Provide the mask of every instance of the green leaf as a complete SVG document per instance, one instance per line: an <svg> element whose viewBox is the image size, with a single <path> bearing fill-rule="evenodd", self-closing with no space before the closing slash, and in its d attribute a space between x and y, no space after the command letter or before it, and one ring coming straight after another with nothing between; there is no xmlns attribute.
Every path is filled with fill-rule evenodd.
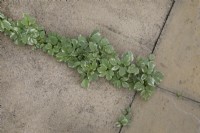
<svg viewBox="0 0 200 133"><path fill-rule="evenodd" d="M105 58L104 57L101 61L101 64L106 66L108 68L110 65L109 60L108 60Z"/></svg>
<svg viewBox="0 0 200 133"><path fill-rule="evenodd" d="M0 17L1 19L5 19L5 18L4 14L0 13Z"/></svg>
<svg viewBox="0 0 200 133"><path fill-rule="evenodd" d="M81 67L82 67L84 71L88 71L89 69L88 70L89 66L89 63L86 61L81 61Z"/></svg>
<svg viewBox="0 0 200 133"><path fill-rule="evenodd" d="M104 38L102 40L101 38L100 44L99 42L100 46L104 46L109 45L109 43L108 39Z"/></svg>
<svg viewBox="0 0 200 133"><path fill-rule="evenodd" d="M145 100L148 100L151 95L152 95L154 90L155 90L155 88L150 86L146 86L145 89L144 89L140 92L140 96Z"/></svg>
<svg viewBox="0 0 200 133"><path fill-rule="evenodd" d="M97 48L97 44L92 42L89 42L89 47L91 51L94 51L92 52L99 50Z"/></svg>
<svg viewBox="0 0 200 133"><path fill-rule="evenodd" d="M72 68L75 68L81 64L78 60L77 62L68 62L68 66Z"/></svg>
<svg viewBox="0 0 200 133"><path fill-rule="evenodd" d="M115 126L116 124L116 128L117 126L118 128L122 127L121 123L120 122L116 122Z"/></svg>
<svg viewBox="0 0 200 133"><path fill-rule="evenodd" d="M148 58L149 58L149 60L153 61L155 58L156 57L152 54L150 54Z"/></svg>
<svg viewBox="0 0 200 133"><path fill-rule="evenodd" d="M50 43L46 44L43 48L43 50L46 50L44 51L52 49L52 45Z"/></svg>
<svg viewBox="0 0 200 133"><path fill-rule="evenodd" d="M127 72L130 73L134 73L135 75L139 74L139 69L133 64L129 66Z"/></svg>
<svg viewBox="0 0 200 133"><path fill-rule="evenodd" d="M97 62L95 61L93 61L91 65L91 69L94 70L96 70L97 66Z"/></svg>
<svg viewBox="0 0 200 133"><path fill-rule="evenodd" d="M53 50L56 54L57 53L60 51L60 47L58 46L54 46Z"/></svg>
<svg viewBox="0 0 200 133"><path fill-rule="evenodd" d="M147 75L146 74L142 74L141 79L141 80L145 80L147 77Z"/></svg>
<svg viewBox="0 0 200 133"><path fill-rule="evenodd" d="M159 84L162 80L164 76L163 75L161 72L155 71L152 76L153 76L154 79L156 84Z"/></svg>
<svg viewBox="0 0 200 133"><path fill-rule="evenodd" d="M47 51L48 54L53 56L54 54L53 49L51 49Z"/></svg>
<svg viewBox="0 0 200 133"><path fill-rule="evenodd" d="M61 37L60 41L61 43L61 45L66 46L70 44L69 40L65 37Z"/></svg>
<svg viewBox="0 0 200 133"><path fill-rule="evenodd" d="M114 58L110 58L109 61L113 66L117 65L117 60Z"/></svg>
<svg viewBox="0 0 200 133"><path fill-rule="evenodd" d="M81 35L78 36L78 41L82 43L86 43L87 42L86 38Z"/></svg>
<svg viewBox="0 0 200 133"><path fill-rule="evenodd" d="M16 40L18 36L17 37L16 33L12 32L10 35L10 37L12 40Z"/></svg>
<svg viewBox="0 0 200 133"><path fill-rule="evenodd" d="M22 20L21 19L21 24L25 25L23 26L28 26L29 25L29 21L27 15L24 14L24 16Z"/></svg>
<svg viewBox="0 0 200 133"><path fill-rule="evenodd" d="M22 20L21 19L21 23L25 26L29 26L35 24L35 18L33 18L26 14L24 14L24 16Z"/></svg>
<svg viewBox="0 0 200 133"><path fill-rule="evenodd" d="M125 88L128 88L129 86L130 85L126 82L122 82L122 86Z"/></svg>
<svg viewBox="0 0 200 133"><path fill-rule="evenodd" d="M112 69L111 70L115 71L119 69L121 67L119 65L112 67Z"/></svg>
<svg viewBox="0 0 200 133"><path fill-rule="evenodd" d="M151 61L149 62L148 62L147 66L148 64L148 68L147 73L150 74L152 73L155 67L155 64Z"/></svg>
<svg viewBox="0 0 200 133"><path fill-rule="evenodd" d="M4 30L4 29L1 19L0 21L0 32L3 32Z"/></svg>
<svg viewBox="0 0 200 133"><path fill-rule="evenodd" d="M72 39L72 43L74 48L76 48L78 45L78 40L74 39Z"/></svg>
<svg viewBox="0 0 200 133"><path fill-rule="evenodd" d="M58 42L58 38L55 36L52 35L48 36L47 42L53 45L56 45Z"/></svg>
<svg viewBox="0 0 200 133"><path fill-rule="evenodd" d="M28 17L29 25L31 25L35 24L36 21L35 18L28 16L26 17Z"/></svg>
<svg viewBox="0 0 200 133"><path fill-rule="evenodd" d="M121 115L116 124L117 127L121 127L126 126L130 123L131 117L130 107L126 108L126 109L122 111L122 117Z"/></svg>
<svg viewBox="0 0 200 133"><path fill-rule="evenodd" d="M21 29L18 27L13 27L13 31L14 31L18 34L22 33L21 32Z"/></svg>
<svg viewBox="0 0 200 133"><path fill-rule="evenodd" d="M107 72L106 77L107 80L111 80L113 75L114 75L114 72L111 70Z"/></svg>
<svg viewBox="0 0 200 133"><path fill-rule="evenodd" d="M129 122L129 120L125 117L121 120L121 124L124 126L126 126Z"/></svg>
<svg viewBox="0 0 200 133"><path fill-rule="evenodd" d="M99 75L99 77L105 77L107 73L107 71L103 71L105 72L101 72Z"/></svg>
<svg viewBox="0 0 200 133"><path fill-rule="evenodd" d="M144 67L141 67L141 69L143 73L147 73L148 72L148 68L146 66L142 66Z"/></svg>
<svg viewBox="0 0 200 133"><path fill-rule="evenodd" d="M10 30L12 27L10 22L6 20L3 20L2 23L2 27L6 29L6 30Z"/></svg>
<svg viewBox="0 0 200 133"><path fill-rule="evenodd" d="M140 91L144 90L144 86L141 82L137 82L134 86L134 88L136 91Z"/></svg>
<svg viewBox="0 0 200 133"><path fill-rule="evenodd" d="M21 38L23 44L27 44L28 40L28 36L26 35L22 35Z"/></svg>
<svg viewBox="0 0 200 133"><path fill-rule="evenodd" d="M94 31L91 36L90 39L92 42L99 43L99 42L101 39L101 35L98 31Z"/></svg>
<svg viewBox="0 0 200 133"><path fill-rule="evenodd" d="M132 52L126 52L126 53L122 55L122 61L121 59L122 64L124 64L126 66L130 65L134 58L133 59L133 55Z"/></svg>
<svg viewBox="0 0 200 133"><path fill-rule="evenodd" d="M88 77L89 81L94 81L98 79L98 75L99 74L95 73L89 76Z"/></svg>
<svg viewBox="0 0 200 133"><path fill-rule="evenodd" d="M40 38L44 38L45 37L45 33L46 32L42 31L40 33Z"/></svg>
<svg viewBox="0 0 200 133"><path fill-rule="evenodd" d="M81 84L82 87L84 88L88 88L89 86L89 80L88 79L84 79Z"/></svg>
<svg viewBox="0 0 200 133"><path fill-rule="evenodd" d="M81 69L83 68L79 66L77 69L78 73L80 74L84 74L85 73L83 69Z"/></svg>
<svg viewBox="0 0 200 133"><path fill-rule="evenodd" d="M102 65L97 69L99 73L104 73L107 69L108 68L104 65Z"/></svg>
<svg viewBox="0 0 200 133"><path fill-rule="evenodd" d="M123 77L122 76L121 81L128 81L130 79L127 77Z"/></svg>
<svg viewBox="0 0 200 133"><path fill-rule="evenodd" d="M140 67L144 67L147 63L148 65L149 60L148 62L148 59L143 58L139 56L137 58L136 65Z"/></svg>
<svg viewBox="0 0 200 133"><path fill-rule="evenodd" d="M114 80L113 83L116 88L121 88L122 84L120 80Z"/></svg>
<svg viewBox="0 0 200 133"><path fill-rule="evenodd" d="M22 20L21 19L21 24L23 24L25 26L29 26L34 25L36 20L34 19L36 18L33 18L26 14L24 14L24 16Z"/></svg>
<svg viewBox="0 0 200 133"><path fill-rule="evenodd" d="M92 72L88 77L89 81L93 81L98 79L98 74L96 72Z"/></svg>
<svg viewBox="0 0 200 133"><path fill-rule="evenodd" d="M65 57L67 55L63 52L59 52L56 56L57 57Z"/></svg>
<svg viewBox="0 0 200 133"><path fill-rule="evenodd" d="M148 85L152 86L156 86L154 85L155 83L155 79L150 76L149 77L148 75L147 80Z"/></svg>
<svg viewBox="0 0 200 133"><path fill-rule="evenodd" d="M107 52L109 54L113 53L113 51L114 51L112 46L111 45L107 45L105 48L105 52Z"/></svg>
<svg viewBox="0 0 200 133"><path fill-rule="evenodd" d="M32 45L37 44L37 40L34 38L28 37L28 42L27 43L28 45Z"/></svg>
<svg viewBox="0 0 200 133"><path fill-rule="evenodd" d="M124 67L120 67L119 70L119 74L120 76L124 76L126 73L126 68Z"/></svg>

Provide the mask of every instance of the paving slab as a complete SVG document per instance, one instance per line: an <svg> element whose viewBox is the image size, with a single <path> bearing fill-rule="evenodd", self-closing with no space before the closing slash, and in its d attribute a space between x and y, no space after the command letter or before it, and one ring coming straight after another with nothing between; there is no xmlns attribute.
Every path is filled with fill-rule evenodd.
<svg viewBox="0 0 200 133"><path fill-rule="evenodd" d="M86 90L80 87L80 80L77 72L67 67L65 64L56 62L53 58L40 51L32 51L30 47L22 47L14 45L8 38L0 34L0 132L5 133L83 133L116 133L119 129L113 126L120 115L122 110L131 102L134 92L130 92L124 89L120 90L116 89L106 81L102 79L95 82ZM110 40L117 52L121 53L130 50L136 54L145 55L151 52L155 41L162 25L171 3L171 0L127 1L118 1L114 0L106 1L86 0L82 1L74 0L67 1L36 0L32 1L28 0L20 0L16 1L8 0L1 3L0 10L8 16L15 19L21 18L23 13L28 13L32 16L36 17L37 21L46 28L48 32L52 31L67 36L76 36L79 34L87 35L97 28Z"/></svg>
<svg viewBox="0 0 200 133"><path fill-rule="evenodd" d="M163 88L170 90L176 93L177 92L183 95L191 98L200 101L200 0L177 0L173 8L166 25L164 31L162 35L155 52L156 56L156 60L158 69L163 72L165 76L164 80L160 86Z"/></svg>
<svg viewBox="0 0 200 133"><path fill-rule="evenodd" d="M1 58L0 62L1 66L0 77L0 86L1 124L0 132L3 133L54 133L52 132L61 133L80 133L109 132L113 133L119 130L114 127L115 122L120 114L120 111L130 103L133 93L123 89L121 90L116 89L106 81L102 80L92 83L88 90L86 90L80 87L80 79L78 73L69 68L63 63L59 63L51 57L40 51L33 51L28 47L19 47L13 45L9 39L1 35L1 43L0 47L1 51Z"/></svg>
<svg viewBox="0 0 200 133"><path fill-rule="evenodd" d="M161 90L157 90L155 94L152 96L150 100L146 102L142 100L137 96L134 101L131 109L132 113L133 116L132 121L128 127L123 128L121 133L199 133L200 131L200 104L190 101L182 99L168 93L164 92Z"/></svg>
<svg viewBox="0 0 200 133"><path fill-rule="evenodd" d="M68 1L64 0L33 0L35 1L27 0L19 0L15 1L11 0L6 0L8 1L3 2L3 12L15 20L21 18L23 13L29 14L35 17L40 24L44 26L47 31L57 32L63 35L72 36L76 36L80 34L88 35L95 29L99 29L104 36L108 37L112 44L119 53L122 53L129 50L134 52L136 54L145 55L151 52L155 41L159 33L166 15L171 5L171 0L150 0L146 1L114 0L107 0L103 1L95 0L72 0Z"/></svg>

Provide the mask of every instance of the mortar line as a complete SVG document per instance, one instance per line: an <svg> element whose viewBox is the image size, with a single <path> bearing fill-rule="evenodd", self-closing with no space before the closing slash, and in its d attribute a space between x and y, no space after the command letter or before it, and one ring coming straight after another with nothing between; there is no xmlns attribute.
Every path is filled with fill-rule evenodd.
<svg viewBox="0 0 200 133"><path fill-rule="evenodd" d="M157 45L158 42L161 36L162 32L163 31L167 21L170 15L172 9L175 3L175 0L172 0L172 3L168 12L164 20L163 24L161 28L158 36L154 44L154 46L151 53L153 54Z"/></svg>
<svg viewBox="0 0 200 133"><path fill-rule="evenodd" d="M159 39L162 33L162 31L163 31L169 16L170 16L170 14L175 3L175 0L172 0L172 3L168 12L164 20L163 24L161 28L158 36L154 44L154 46L151 53L154 53L155 48L157 45ZM136 91L134 95L133 95L131 103L129 105L130 109L131 108L137 94L138 94ZM122 126L119 131L118 133L122 133L121 132L123 128L123 126Z"/></svg>
<svg viewBox="0 0 200 133"><path fill-rule="evenodd" d="M200 101L196 100L186 96L182 95L180 97L193 102L200 104ZM177 93L167 89L157 86L158 88L166 92L170 93L174 96L178 95L177 94Z"/></svg>

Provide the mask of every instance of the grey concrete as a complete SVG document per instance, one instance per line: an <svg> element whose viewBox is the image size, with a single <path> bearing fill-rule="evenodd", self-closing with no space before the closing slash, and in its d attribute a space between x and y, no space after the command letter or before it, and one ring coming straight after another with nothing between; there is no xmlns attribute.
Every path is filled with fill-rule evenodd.
<svg viewBox="0 0 200 133"><path fill-rule="evenodd" d="M127 90L118 90L113 87L103 79L91 84L88 90L81 89L79 75L73 70L67 67L65 64L56 62L53 58L39 51L33 51L28 47L15 46L9 39L0 34L0 106L0 132L5 133L116 133L119 129L114 126L115 122L124 108L131 102L134 93ZM24 0L18 1L6 1L2 2L0 10L8 16L15 19L21 18L23 13L28 13L37 18L38 23L44 26L47 31L52 31L67 36L76 36L79 34L87 35L97 28L101 31L102 34L108 38L119 54L129 50L136 54L145 55L151 52L153 46L164 20L171 3L170 0L129 1L113 0L106 1L88 0L81 1L75 0L62 1Z"/></svg>
<svg viewBox="0 0 200 133"><path fill-rule="evenodd" d="M200 104L187 100L183 99L179 97L175 97L169 93L163 92L164 91L158 89L148 102L146 102L142 100L138 97L134 100L131 111L133 115L132 121L128 127L124 127L121 133L199 133L200 131Z"/></svg>
<svg viewBox="0 0 200 133"><path fill-rule="evenodd" d="M162 36L161 35L160 41L157 46L155 51L156 57L157 68L164 73L165 77L164 81L162 82L161 87L181 94L196 100L200 101L200 15L199 11L200 7L200 0L194 0L193 1L187 0L177 0L172 11L170 16L168 20Z"/></svg>
<svg viewBox="0 0 200 133"><path fill-rule="evenodd" d="M190 133L200 133L200 65L200 16L199 12L200 6L200 0L177 0L171 12L156 48L155 52L156 56L156 60L157 68L163 72L165 76L163 81L160 86L165 89L156 91L156 92L149 101L145 102L140 99L136 97L132 105L133 120L129 127L123 128L122 133ZM188 97L191 99L181 97L183 96ZM177 93L177 96L173 95Z"/></svg>

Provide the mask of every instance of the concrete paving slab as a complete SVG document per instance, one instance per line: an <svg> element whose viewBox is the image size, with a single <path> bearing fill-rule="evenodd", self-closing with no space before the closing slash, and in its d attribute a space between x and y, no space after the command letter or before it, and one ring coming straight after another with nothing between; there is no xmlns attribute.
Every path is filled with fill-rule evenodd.
<svg viewBox="0 0 200 133"><path fill-rule="evenodd" d="M131 102L134 92L130 92L126 90L118 90L113 87L107 82L103 80L99 80L91 85L89 89L85 90L80 87L79 75L64 64L56 62L53 58L40 51L33 51L28 47L15 46L9 39L0 34L0 106L0 132L7 133L60 133L116 133L119 129L114 127L115 122L120 115L122 110ZM110 40L116 50L120 53L130 50L136 54L145 55L150 53L168 10L171 3L171 0L163 0L135 1L119 1L113 0L104 2L91 0L77 1L63 1L37 0L31 1L27 0L11 1L3 1L0 9L8 16L15 19L21 18L23 13L28 13L37 18L38 23L44 26L47 31L53 31L60 34L73 37L79 34L87 35L97 28Z"/></svg>
<svg viewBox="0 0 200 133"><path fill-rule="evenodd" d="M186 96L200 101L200 0L177 0L174 6L165 28L163 34L157 47L155 52L156 56L156 60L158 69L163 72L165 76L164 80L160 86L163 88L168 89L174 92L178 92Z"/></svg>
<svg viewBox="0 0 200 133"><path fill-rule="evenodd" d="M98 0L69 0L71 1L61 0L57 1L53 0L36 0L32 1L26 0L20 0L16 1L8 0L3 3L4 7L3 11L12 18L16 19L21 18L23 13L27 13L37 18L38 22L42 25L49 31L53 32L57 32L63 35L72 36L76 36L80 34L88 35L95 29L99 29L104 36L108 37L108 38L119 53L122 53L129 50L134 52L136 54L145 55L151 52L155 41L159 33L163 23L165 17L171 5L171 0L147 0L149 1L111 0L100 1Z"/></svg>
<svg viewBox="0 0 200 133"><path fill-rule="evenodd" d="M15 46L5 37L1 35L1 43L0 48L1 58L0 62L1 66L0 77L0 89L1 121L0 132L3 133L56 133L78 133L109 132L113 133L118 131L118 128L114 127L115 122L120 114L122 109L126 107L131 100L133 93L123 89L119 90L116 89L106 81L101 80L91 84L90 88L86 90L80 87L80 80L77 72L69 68L63 63L59 63L51 57L40 51L33 51L28 47Z"/></svg>
<svg viewBox="0 0 200 133"><path fill-rule="evenodd" d="M123 128L121 133L199 133L200 131L200 104L191 101L180 99L182 98L175 97L172 95L161 90L157 90L150 100L146 102L142 100L137 96L131 108L133 116L132 122L130 123L129 127L125 127Z"/></svg>

